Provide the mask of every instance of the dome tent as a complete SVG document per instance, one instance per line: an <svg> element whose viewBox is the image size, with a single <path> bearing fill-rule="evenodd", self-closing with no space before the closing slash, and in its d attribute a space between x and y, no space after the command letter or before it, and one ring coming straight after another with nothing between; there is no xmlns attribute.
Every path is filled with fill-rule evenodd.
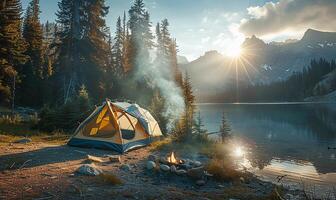
<svg viewBox="0 0 336 200"><path fill-rule="evenodd" d="M159 125L150 113L136 104L132 104L124 102L117 102L113 103L107 99L101 106L97 107L93 113L88 118L82 122L76 130L73 137L69 140L68 145L73 146L90 148L109 149L122 153L138 147L147 145L151 142L153 137L158 137L162 135Z"/></svg>

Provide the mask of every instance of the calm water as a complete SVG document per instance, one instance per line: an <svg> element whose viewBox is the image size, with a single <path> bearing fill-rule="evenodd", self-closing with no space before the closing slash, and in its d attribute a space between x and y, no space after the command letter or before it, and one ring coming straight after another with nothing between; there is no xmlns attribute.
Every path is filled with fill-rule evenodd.
<svg viewBox="0 0 336 200"><path fill-rule="evenodd" d="M276 176L281 175L286 175L284 181L289 184L292 183L297 185L303 181L309 184L320 185L324 187L336 187L336 150L327 149L330 147L336 147L336 104L298 104L198 104L206 128L211 132L215 132L219 130L221 116L224 111L231 128L233 136L242 141L239 145L243 147L247 154L243 157L248 161L250 169L256 174L266 179L274 181Z"/></svg>

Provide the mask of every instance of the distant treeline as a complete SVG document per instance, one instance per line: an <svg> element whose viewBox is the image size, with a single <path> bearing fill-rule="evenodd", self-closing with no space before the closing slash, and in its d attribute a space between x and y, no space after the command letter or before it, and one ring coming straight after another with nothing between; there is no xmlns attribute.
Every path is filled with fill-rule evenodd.
<svg viewBox="0 0 336 200"><path fill-rule="evenodd" d="M296 72L291 75L288 79L282 81L278 81L266 84L248 85L250 86L242 87L237 89L233 88L223 94L220 98L226 102L264 102L287 101L303 101L306 97L325 95L331 91L336 90L336 77L328 77L333 81L323 83L323 79L329 78L325 76L335 76L336 74L332 73L336 68L336 64L334 60L329 62L322 58L318 60L312 60L309 67L304 68L302 72Z"/></svg>

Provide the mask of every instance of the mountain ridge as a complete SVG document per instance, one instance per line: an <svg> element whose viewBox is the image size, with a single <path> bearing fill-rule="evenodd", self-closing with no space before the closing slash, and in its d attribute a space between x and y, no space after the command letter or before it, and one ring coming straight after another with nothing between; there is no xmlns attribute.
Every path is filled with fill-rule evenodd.
<svg viewBox="0 0 336 200"><path fill-rule="evenodd" d="M199 99L205 96L213 95L221 92L226 89L240 85L244 85L264 83L268 83L281 80L285 80L294 73L302 71L309 64L312 59L317 59L324 58L328 60L336 59L336 32L325 32L312 29L308 29L300 40L290 40L290 42L276 43L266 43L261 39L254 36L245 39L241 46L243 50L243 56L236 60L225 56L214 50L206 52L203 55L187 64L180 65L181 69L189 73L194 87L196 95Z"/></svg>

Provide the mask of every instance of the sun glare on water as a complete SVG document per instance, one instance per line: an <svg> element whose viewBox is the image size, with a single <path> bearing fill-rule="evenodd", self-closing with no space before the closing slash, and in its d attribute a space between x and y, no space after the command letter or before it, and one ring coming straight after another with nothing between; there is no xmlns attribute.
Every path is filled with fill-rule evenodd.
<svg viewBox="0 0 336 200"><path fill-rule="evenodd" d="M234 155L237 157L242 157L244 154L244 152L241 147L236 147L234 150Z"/></svg>

